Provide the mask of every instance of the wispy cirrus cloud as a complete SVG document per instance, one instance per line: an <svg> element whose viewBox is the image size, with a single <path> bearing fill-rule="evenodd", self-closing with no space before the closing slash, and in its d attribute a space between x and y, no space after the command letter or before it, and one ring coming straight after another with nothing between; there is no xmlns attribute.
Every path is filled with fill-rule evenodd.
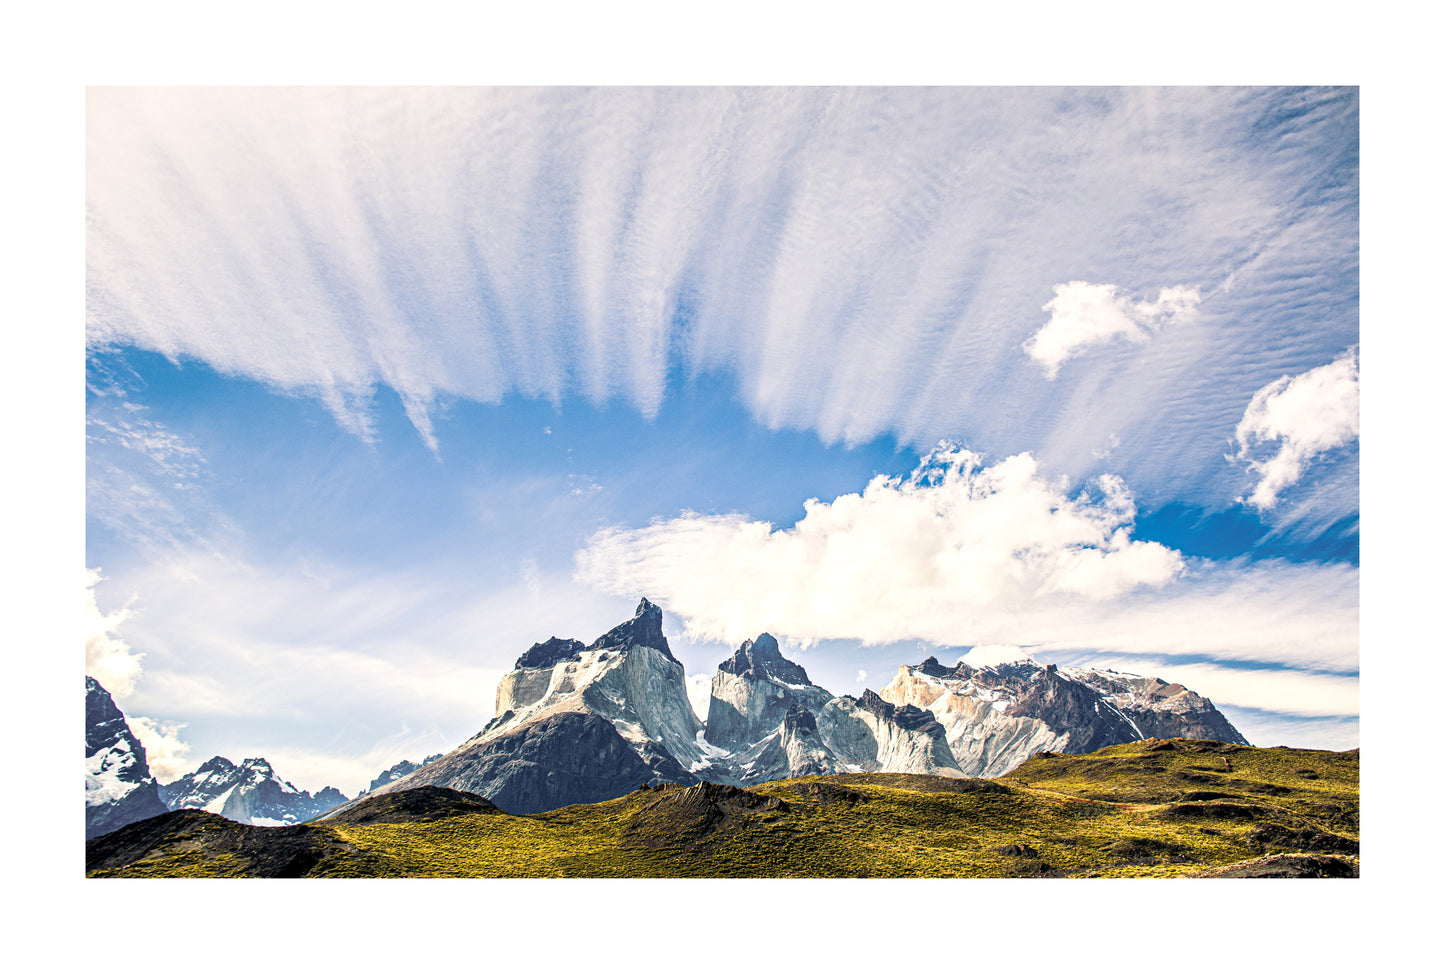
<svg viewBox="0 0 1445 964"><path fill-rule="evenodd" d="M432 416L450 398L492 403L511 393L555 400L572 394L656 413L678 374L725 373L757 421L853 444L890 433L911 446L958 436L985 450L1030 451L1061 472L1085 472L1112 433L1122 440L1111 464L1142 486L1199 487L1218 474L1217 438L1232 429L1256 372L1354 341L1355 93L1344 89L1054 89L229 89L91 90L88 109L88 336L92 345L138 345L321 400L348 429L369 438L377 388L394 388L426 444L438 447ZM1112 303L1127 323L1106 317L1107 300L1061 313L1033 343L1041 363L1018 351L1059 278L1104 278L1124 292L1177 291L1182 278L1212 289L1208 332L1160 321L1184 313L1186 296ZM1132 353L1094 353L1038 386L1036 364L1056 365L1104 336L1156 331ZM1291 312L1308 303L1311 321L1293 325Z"/></svg>
<svg viewBox="0 0 1445 964"><path fill-rule="evenodd" d="M1353 348L1330 363L1294 376L1284 375L1257 391L1235 430L1238 451L1230 458L1243 460L1261 477L1245 501L1263 510L1276 507L1281 491L1297 482L1306 465L1317 456L1357 439L1360 431L1360 412L1358 351ZM1252 450L1278 442L1272 454L1266 459L1249 458Z"/></svg>

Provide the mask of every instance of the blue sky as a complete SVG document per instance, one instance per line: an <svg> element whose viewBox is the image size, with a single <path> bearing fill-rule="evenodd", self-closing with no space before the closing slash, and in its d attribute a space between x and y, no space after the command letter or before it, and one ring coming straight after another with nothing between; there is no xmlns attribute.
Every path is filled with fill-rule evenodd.
<svg viewBox="0 0 1445 964"><path fill-rule="evenodd" d="M745 638L773 631L821 684L839 693L884 686L900 662L1019 656L1158 674L1211 696L1254 743L1343 748L1359 745L1358 95L1354 89L612 89L91 90L87 104L87 556L98 621L88 647L164 767L263 754L298 785L355 790L396 760L451 748L491 717L495 684L523 648L552 634L590 639L631 615L639 594L662 604L675 651L699 683Z"/></svg>

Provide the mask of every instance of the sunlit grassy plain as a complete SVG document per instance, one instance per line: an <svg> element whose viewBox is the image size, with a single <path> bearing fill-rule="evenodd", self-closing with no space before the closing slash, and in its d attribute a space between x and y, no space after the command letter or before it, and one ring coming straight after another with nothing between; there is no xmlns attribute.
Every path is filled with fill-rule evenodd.
<svg viewBox="0 0 1445 964"><path fill-rule="evenodd" d="M719 807L679 786L640 790L619 799L528 816L479 811L419 821L392 814L393 823L322 819L306 828L325 853L305 870L308 877L851 877L1182 876L1275 852L1357 853L1359 828L1358 752L1264 749L1195 740L1156 740L1117 746L1086 755L1040 755L1000 779L958 781L893 773L799 778L757 785ZM133 864L93 870L89 876L245 876L253 874L251 855L205 845L205 826L180 830Z"/></svg>

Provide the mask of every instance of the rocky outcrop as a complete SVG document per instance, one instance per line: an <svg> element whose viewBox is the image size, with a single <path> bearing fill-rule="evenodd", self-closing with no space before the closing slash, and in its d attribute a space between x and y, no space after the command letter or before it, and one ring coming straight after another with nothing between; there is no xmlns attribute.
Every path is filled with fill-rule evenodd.
<svg viewBox="0 0 1445 964"><path fill-rule="evenodd" d="M87 675L86 718L86 839L111 832L131 823L165 813L166 807L158 793L158 785L150 773L144 747L132 732L108 691L95 680Z"/></svg>
<svg viewBox="0 0 1445 964"><path fill-rule="evenodd" d="M592 643L587 650L628 650L640 647L655 649L671 661L677 662L670 649L662 628L662 610L644 597L640 601L633 619L617 626Z"/></svg>

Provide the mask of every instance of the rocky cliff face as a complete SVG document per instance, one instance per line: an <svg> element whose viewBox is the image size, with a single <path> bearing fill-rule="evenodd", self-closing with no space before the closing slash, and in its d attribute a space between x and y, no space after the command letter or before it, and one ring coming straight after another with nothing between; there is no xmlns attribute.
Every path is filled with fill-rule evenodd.
<svg viewBox="0 0 1445 964"><path fill-rule="evenodd" d="M239 766L217 755L194 771L160 788L160 796L170 810L199 809L254 826L279 826L300 823L346 802L346 798L337 788L327 787L313 796L278 777L265 758L248 758Z"/></svg>
<svg viewBox="0 0 1445 964"><path fill-rule="evenodd" d="M960 768L969 776L1002 776L1039 751L1081 753L1141 739L1174 736L1211 739L1246 745L1246 741L1206 699L1179 685L1127 674L1042 666L1029 660L976 669L961 662L949 670L930 657L917 666L903 666L881 695L895 703L929 710L944 728L949 746Z"/></svg>
<svg viewBox="0 0 1445 964"><path fill-rule="evenodd" d="M663 632L661 609L643 598L634 616L583 648L578 641L553 638L528 650L497 687L497 716L473 738L451 752L386 787L381 792L432 785L478 793L514 813L536 812L570 804L605 800L649 782L693 783L710 771L708 754L699 740L702 728L687 697L683 666L674 658Z"/></svg>
<svg viewBox="0 0 1445 964"><path fill-rule="evenodd" d="M838 697L811 683L804 668L782 656L775 637L765 634L748 641L718 667L713 683L704 741L727 755L713 758L714 775L707 779L744 785L786 777L864 770L887 770L950 775L959 774L942 729L927 711L894 706L868 690L861 699Z"/></svg>
<svg viewBox="0 0 1445 964"><path fill-rule="evenodd" d="M800 706L815 715L832 697L832 693L811 684L804 668L782 656L775 638L766 632L742 644L732 657L720 664L713 679L705 735L708 744L730 751L755 744L778 729L791 707Z"/></svg>
<svg viewBox="0 0 1445 964"><path fill-rule="evenodd" d="M902 772L962 776L949 749L944 732L930 712L895 706L866 689L862 697L840 696L829 702L817 716L819 737L840 765L837 771Z"/></svg>
<svg viewBox="0 0 1445 964"><path fill-rule="evenodd" d="M86 676L86 839L108 833L130 823L167 812L158 794L158 787L149 770L144 747L131 731L108 691L94 679Z"/></svg>

